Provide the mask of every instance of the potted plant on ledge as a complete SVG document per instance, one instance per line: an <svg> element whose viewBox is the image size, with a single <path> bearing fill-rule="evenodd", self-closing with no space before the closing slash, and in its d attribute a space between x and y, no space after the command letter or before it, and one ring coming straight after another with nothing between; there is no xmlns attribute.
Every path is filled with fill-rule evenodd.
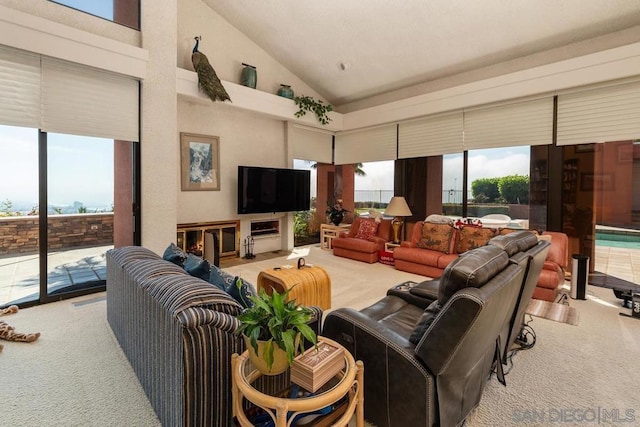
<svg viewBox="0 0 640 427"><path fill-rule="evenodd" d="M259 295L249 297L254 302L253 306L246 309L237 317L241 324L238 329L237 333L242 334L249 352L249 357L254 366L265 375L276 375L285 371L293 362L295 356L304 350L304 339L317 345L317 338L315 333L308 324L312 317L312 311L295 303L295 300L285 301L290 289L281 294L273 290L270 296L264 289L260 289Z"/></svg>

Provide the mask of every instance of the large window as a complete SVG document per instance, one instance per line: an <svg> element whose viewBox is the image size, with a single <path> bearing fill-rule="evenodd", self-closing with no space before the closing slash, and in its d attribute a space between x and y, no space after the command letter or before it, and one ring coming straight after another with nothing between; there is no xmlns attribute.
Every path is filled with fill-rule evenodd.
<svg viewBox="0 0 640 427"><path fill-rule="evenodd" d="M463 216L463 189L464 177L463 172L464 168L463 159L463 153L458 153L454 154L447 154L443 156L443 191L442 202L444 214L452 216Z"/></svg>
<svg viewBox="0 0 640 427"><path fill-rule="evenodd" d="M471 150L465 153L450 154L443 156L443 182L442 196L443 210L446 215L455 216L483 217L487 215L493 215L486 220L497 220L502 217L508 223L507 216L524 228L528 228L529 210L529 187L530 147L526 146ZM465 173L465 154L467 158Z"/></svg>
<svg viewBox="0 0 640 427"><path fill-rule="evenodd" d="M365 211L371 208L383 211L386 206L394 195L394 161L381 161L377 162L358 163L354 165L354 171L355 175L354 184L354 201L357 210Z"/></svg>
<svg viewBox="0 0 640 427"><path fill-rule="evenodd" d="M140 4L139 0L94 0L90 1L82 0L50 0L52 1L78 10L99 17L139 30L140 29L139 20L139 14Z"/></svg>

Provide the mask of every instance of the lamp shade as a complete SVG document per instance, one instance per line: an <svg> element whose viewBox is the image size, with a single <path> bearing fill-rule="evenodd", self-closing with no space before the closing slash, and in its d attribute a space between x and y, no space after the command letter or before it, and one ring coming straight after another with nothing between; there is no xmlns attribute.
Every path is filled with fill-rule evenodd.
<svg viewBox="0 0 640 427"><path fill-rule="evenodd" d="M408 206L404 197L400 196L394 196L389 203L384 213L385 215L397 217L398 216L411 216L412 214Z"/></svg>

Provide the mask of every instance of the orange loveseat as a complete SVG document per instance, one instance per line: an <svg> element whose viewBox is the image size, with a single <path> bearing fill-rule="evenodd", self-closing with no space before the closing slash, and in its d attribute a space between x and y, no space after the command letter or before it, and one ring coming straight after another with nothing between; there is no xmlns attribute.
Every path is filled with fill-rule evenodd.
<svg viewBox="0 0 640 427"><path fill-rule="evenodd" d="M333 239L331 243L334 255L353 259L369 263L374 263L378 261L379 257L379 251L384 250L384 244L391 240L391 221L387 219L382 219L377 224L373 218L356 217L349 231L340 233L338 237Z"/></svg>

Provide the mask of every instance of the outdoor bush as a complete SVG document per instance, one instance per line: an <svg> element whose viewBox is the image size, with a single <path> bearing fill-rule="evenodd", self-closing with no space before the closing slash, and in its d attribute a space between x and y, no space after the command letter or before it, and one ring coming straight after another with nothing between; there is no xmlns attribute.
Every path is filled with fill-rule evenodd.
<svg viewBox="0 0 640 427"><path fill-rule="evenodd" d="M473 181L471 185L472 195L475 198L484 196L485 202L492 202L500 196L499 187L499 178L481 178Z"/></svg>
<svg viewBox="0 0 640 427"><path fill-rule="evenodd" d="M511 175L500 178L498 184L500 195L505 201L506 203L519 204L528 204L529 200L529 179L527 176L517 175Z"/></svg>

